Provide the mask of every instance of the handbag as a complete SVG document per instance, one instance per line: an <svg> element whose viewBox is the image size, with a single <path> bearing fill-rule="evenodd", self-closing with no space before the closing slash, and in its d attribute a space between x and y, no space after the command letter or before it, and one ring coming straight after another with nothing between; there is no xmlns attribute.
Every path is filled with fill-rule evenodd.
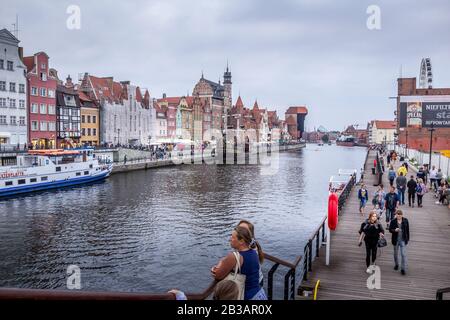
<svg viewBox="0 0 450 320"><path fill-rule="evenodd" d="M383 248L381 247L385 247L387 246L387 242L385 238L384 237L380 237L382 238L379 238L378 243L378 247Z"/></svg>
<svg viewBox="0 0 450 320"><path fill-rule="evenodd" d="M239 294L237 298L237 300L244 300L245 287L246 275L245 275L241 273L240 264L239 253L235 252L233 252L234 257L235 255L236 261L236 265L234 269L234 272L232 271L220 282L229 280L235 282L239 290Z"/></svg>

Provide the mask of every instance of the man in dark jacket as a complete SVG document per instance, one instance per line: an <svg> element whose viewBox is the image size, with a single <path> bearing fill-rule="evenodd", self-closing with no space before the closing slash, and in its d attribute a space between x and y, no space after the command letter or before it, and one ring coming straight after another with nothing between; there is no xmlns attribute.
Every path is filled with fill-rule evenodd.
<svg viewBox="0 0 450 320"><path fill-rule="evenodd" d="M389 232L392 233L392 243L394 247L394 259L395 265L394 270L398 270L399 266L398 261L398 252L400 248L401 260L401 274L404 275L406 274L407 261L406 250L406 246L410 240L409 225L408 219L404 218L402 210L396 210L396 218L392 220L389 226Z"/></svg>
<svg viewBox="0 0 450 320"><path fill-rule="evenodd" d="M407 184L408 193L408 197L409 207L414 207L415 197L417 185L417 182L415 181L413 176L411 176L411 177Z"/></svg>
<svg viewBox="0 0 450 320"><path fill-rule="evenodd" d="M405 204L405 194L407 182L407 178L403 175L403 172L400 172L400 175L397 177L396 182L397 187L398 191L398 195L401 206Z"/></svg>
<svg viewBox="0 0 450 320"><path fill-rule="evenodd" d="M399 203L399 198L397 194L396 192L395 194L395 188L396 187L392 186L390 188L390 192L386 194L385 198L386 218L387 227L389 227L389 224L394 217L394 214L398 207Z"/></svg>

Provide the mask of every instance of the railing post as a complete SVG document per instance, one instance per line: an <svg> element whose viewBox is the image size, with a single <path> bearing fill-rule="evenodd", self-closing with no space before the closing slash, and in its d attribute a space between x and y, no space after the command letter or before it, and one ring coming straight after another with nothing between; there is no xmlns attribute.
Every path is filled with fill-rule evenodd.
<svg viewBox="0 0 450 320"><path fill-rule="evenodd" d="M322 225L322 243L325 242L325 220L324 223Z"/></svg>
<svg viewBox="0 0 450 320"><path fill-rule="evenodd" d="M308 261L308 250L305 250L304 253L304 259L303 274L304 272L303 276L303 280L305 281L307 280L308 266L307 267Z"/></svg>
<svg viewBox="0 0 450 320"><path fill-rule="evenodd" d="M319 230L315 236L316 240L316 257L319 257L319 245L320 239L319 232L320 232Z"/></svg>
<svg viewBox="0 0 450 320"><path fill-rule="evenodd" d="M274 273L277 269L279 265L279 263L275 263L270 270L268 274L268 300L273 300L273 275Z"/></svg>
<svg viewBox="0 0 450 320"><path fill-rule="evenodd" d="M294 300L295 298L295 269L290 269L292 270L291 285L291 299Z"/></svg>
<svg viewBox="0 0 450 320"><path fill-rule="evenodd" d="M284 290L284 300L289 300L289 277L290 279L292 269L291 269L286 273L285 277Z"/></svg>
<svg viewBox="0 0 450 320"><path fill-rule="evenodd" d="M310 239L308 243L309 251L309 260L308 264L309 264L308 270L311 271L312 271L312 240Z"/></svg>

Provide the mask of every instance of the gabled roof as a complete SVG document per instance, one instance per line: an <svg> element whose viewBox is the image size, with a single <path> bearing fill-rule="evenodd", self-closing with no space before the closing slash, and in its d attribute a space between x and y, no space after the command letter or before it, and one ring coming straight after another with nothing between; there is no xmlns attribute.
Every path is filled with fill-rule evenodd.
<svg viewBox="0 0 450 320"><path fill-rule="evenodd" d="M20 41L20 40L17 39L11 32L4 28L0 30L0 42L5 42L17 46Z"/></svg>
<svg viewBox="0 0 450 320"><path fill-rule="evenodd" d="M308 111L306 107L304 106L292 106L294 107L289 107L287 111L286 110L286 114L308 114Z"/></svg>
<svg viewBox="0 0 450 320"><path fill-rule="evenodd" d="M241 96L239 96L236 102L235 107L238 108L243 108L244 106L243 102L242 101Z"/></svg>
<svg viewBox="0 0 450 320"><path fill-rule="evenodd" d="M23 60L24 63L27 68L27 72L31 72L34 69L35 65L34 60L35 62L35 58L34 56L30 56L28 57L24 57Z"/></svg>
<svg viewBox="0 0 450 320"><path fill-rule="evenodd" d="M397 125L395 121L386 121L376 120L374 121L377 129L396 129L397 127Z"/></svg>

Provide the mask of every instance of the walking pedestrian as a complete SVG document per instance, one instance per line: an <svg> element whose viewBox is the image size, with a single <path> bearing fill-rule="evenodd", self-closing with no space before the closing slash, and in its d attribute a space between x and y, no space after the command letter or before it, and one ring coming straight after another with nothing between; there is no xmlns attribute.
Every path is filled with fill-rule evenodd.
<svg viewBox="0 0 450 320"><path fill-rule="evenodd" d="M419 169L418 173L417 171L417 178L420 179L424 180L425 182L424 178L425 180L425 175L424 168L422 166Z"/></svg>
<svg viewBox="0 0 450 320"><path fill-rule="evenodd" d="M436 174L436 189L435 191L437 192L439 187L440 187L442 182L443 176L442 170L440 169L439 168Z"/></svg>
<svg viewBox="0 0 450 320"><path fill-rule="evenodd" d="M437 171L435 166L432 166L432 169L430 171L430 189L434 189L436 192L437 188L436 177L438 171Z"/></svg>
<svg viewBox="0 0 450 320"><path fill-rule="evenodd" d="M124 156L124 165L125 165L127 161L127 157L125 154Z"/></svg>
<svg viewBox="0 0 450 320"><path fill-rule="evenodd" d="M360 201L360 205L359 210L361 214L364 214L364 209L368 200L368 192L364 184L362 184L362 185L358 192L358 198Z"/></svg>
<svg viewBox="0 0 450 320"><path fill-rule="evenodd" d="M378 221L376 212L370 212L367 220L361 224L361 227L359 231L360 235L359 241L359 245L363 244L362 243L362 239L363 237L366 247L366 264L367 268L366 272L369 273L371 272L369 267L372 263L374 266L376 260L378 245L378 240L384 236L384 230L382 226Z"/></svg>
<svg viewBox="0 0 450 320"><path fill-rule="evenodd" d="M392 154L388 153L387 158L387 164L390 165L391 159L391 155Z"/></svg>
<svg viewBox="0 0 450 320"><path fill-rule="evenodd" d="M418 179L418 182L416 190L417 195L417 199L418 207L422 207L422 200L424 195L427 191L427 188L422 179Z"/></svg>
<svg viewBox="0 0 450 320"><path fill-rule="evenodd" d="M389 226L389 232L392 233L392 244L394 247L394 261L395 263L394 270L398 270L399 266L398 256L398 252L400 251L401 257L401 274L404 275L406 274L407 262L406 247L410 239L409 226L408 219L404 218L402 210L396 210L396 218L392 220Z"/></svg>
<svg viewBox="0 0 450 320"><path fill-rule="evenodd" d="M389 183L390 181L390 186L393 186L394 181L396 177L397 176L395 171L393 165L391 165L388 173Z"/></svg>
<svg viewBox="0 0 450 320"><path fill-rule="evenodd" d="M416 191L418 185L414 178L415 177L411 175L410 179L407 184L408 194L408 199L409 207L414 207L414 206Z"/></svg>
<svg viewBox="0 0 450 320"><path fill-rule="evenodd" d="M396 182L398 193L400 204L403 205L405 204L405 194L407 182L406 176L403 175L403 172L400 172L399 176L396 178Z"/></svg>
<svg viewBox="0 0 450 320"><path fill-rule="evenodd" d="M393 219L395 211L396 211L399 205L399 199L398 195L395 191L395 187L391 185L390 190L390 192L386 194L385 198L386 218L387 227L389 227L389 222Z"/></svg>
<svg viewBox="0 0 450 320"><path fill-rule="evenodd" d="M374 195L374 197L373 202L374 208L377 204L382 211L384 208L384 204L385 200L384 199L386 195L383 184L380 184L377 190Z"/></svg>
<svg viewBox="0 0 450 320"><path fill-rule="evenodd" d="M397 171L397 175L400 176L401 172L406 178L408 171L405 165L403 163L402 166L399 167Z"/></svg>

